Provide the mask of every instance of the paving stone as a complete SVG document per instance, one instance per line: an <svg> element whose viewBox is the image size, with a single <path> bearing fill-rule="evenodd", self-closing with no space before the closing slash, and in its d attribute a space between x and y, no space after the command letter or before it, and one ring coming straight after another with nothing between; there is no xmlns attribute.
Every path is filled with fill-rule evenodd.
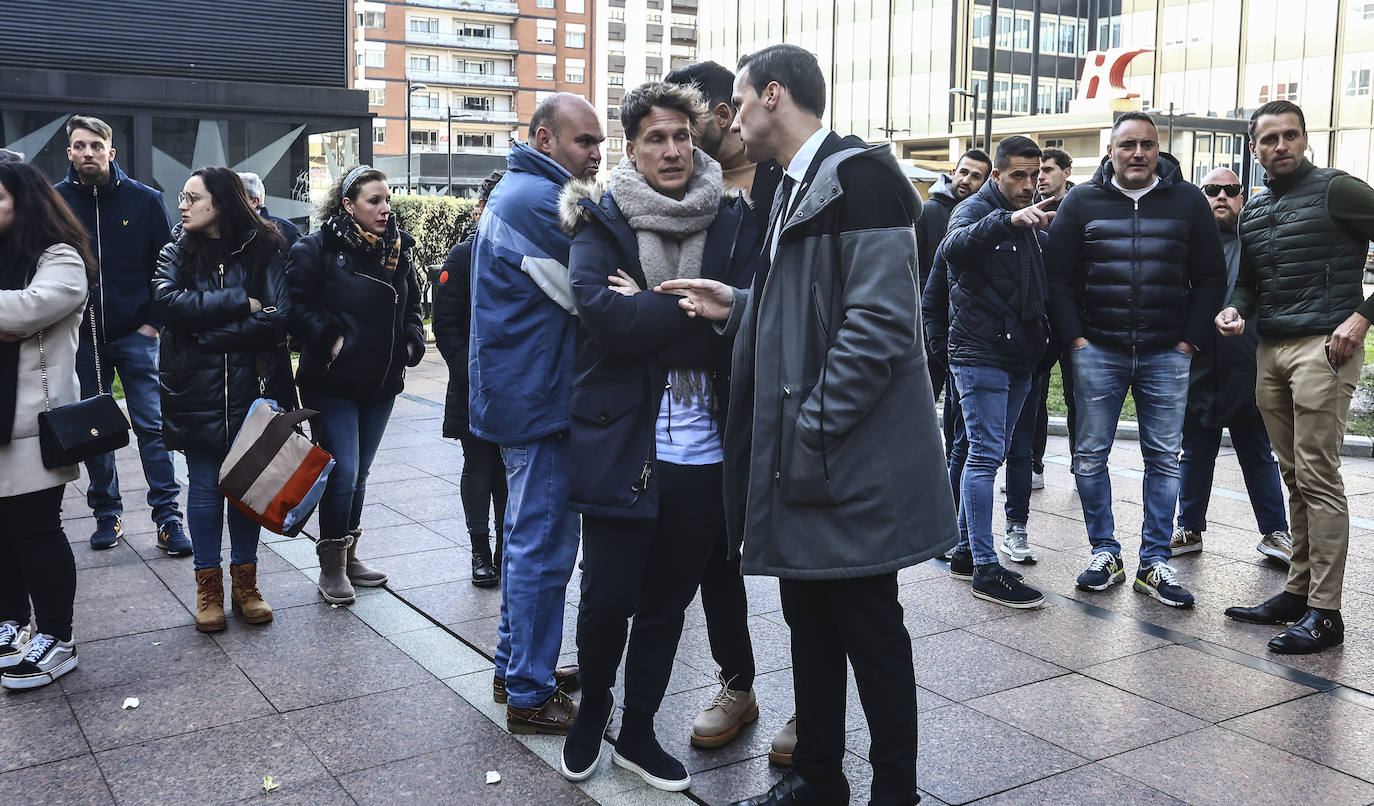
<svg viewBox="0 0 1374 806"><path fill-rule="evenodd" d="M1089 759L1096 760L1207 726L1206 722L1075 673L1039 682L968 701L968 706Z"/></svg>
<svg viewBox="0 0 1374 806"><path fill-rule="evenodd" d="M1076 611L1068 606L1049 606L1001 619L970 625L967 631L1069 669L1077 669L1162 646L1170 642L1136 629Z"/></svg>
<svg viewBox="0 0 1374 806"><path fill-rule="evenodd" d="M261 793L237 802L241 804L256 804L260 806L351 806L356 803L334 778L324 778L298 782L287 776L284 781L278 777L273 778L279 783L279 787L270 793Z"/></svg>
<svg viewBox="0 0 1374 806"><path fill-rule="evenodd" d="M755 690L762 709L770 710L782 716L784 721L795 713L795 703L793 683L793 670L789 668L756 677ZM847 672L848 685L846 689L845 730L851 732L867 729L867 719L850 668ZM951 701L929 690L917 685L917 705L919 713L949 706Z"/></svg>
<svg viewBox="0 0 1374 806"><path fill-rule="evenodd" d="M274 713L274 709L237 667L227 663L218 669L175 676L156 674L136 683L129 683L69 695L70 705L92 749L98 751L224 725ZM127 697L136 697L141 702L137 708L125 709L121 706Z"/></svg>
<svg viewBox="0 0 1374 806"><path fill-rule="evenodd" d="M430 626L419 630L392 635L388 639L410 657L438 678L449 678L490 668L491 661L466 645L442 627Z"/></svg>
<svg viewBox="0 0 1374 806"><path fill-rule="evenodd" d="M365 597L358 599L348 607L352 613L382 636L390 636L399 633L433 627L433 622L423 613L416 610L400 599L390 595Z"/></svg>
<svg viewBox="0 0 1374 806"><path fill-rule="evenodd" d="M90 748L75 719L65 697L55 696L11 706L0 712L0 723L5 727L0 732L0 773L88 754Z"/></svg>
<svg viewBox="0 0 1374 806"><path fill-rule="evenodd" d="M489 721L447 686L436 681L397 690L348 699L291 712L287 716L292 727L332 775L339 775L467 743L467 733L479 724L485 730Z"/></svg>
<svg viewBox="0 0 1374 806"><path fill-rule="evenodd" d="M1104 766L1140 781L1146 781L1164 793L1198 806L1245 804L1255 806L1318 803L1328 806L1374 802L1374 785L1357 779L1249 738L1218 727L1208 728L1104 760Z"/></svg>
<svg viewBox="0 0 1374 806"><path fill-rule="evenodd" d="M74 603L74 634L77 640L84 642L122 635L145 632L192 623L195 618L147 566L130 565L90 568L80 573Z"/></svg>
<svg viewBox="0 0 1374 806"><path fill-rule="evenodd" d="M419 524L408 523L384 527L370 527L364 530L363 538L358 545L357 556L365 560L380 558L389 558L397 555L418 553L422 551L453 548L454 544L443 536ZM368 563L384 570L387 563Z"/></svg>
<svg viewBox="0 0 1374 806"><path fill-rule="evenodd" d="M473 731L469 741L463 745L388 764L343 776L338 780L360 806L405 803L446 804L502 803L513 806L557 804L571 806L588 806L596 802L565 780L549 765L492 727L491 731ZM498 785L487 785L484 778L487 770L500 771L502 779Z"/></svg>
<svg viewBox="0 0 1374 806"><path fill-rule="evenodd" d="M449 625L476 618L499 616L501 601L501 591L499 586L485 589L473 586L469 579L418 588L409 588L396 594L442 624Z"/></svg>
<svg viewBox="0 0 1374 806"><path fill-rule="evenodd" d="M290 608L277 614L274 622L255 630L230 630L216 635L215 640L278 710L290 710L359 695L400 688L431 680L431 675L343 608L318 605Z"/></svg>
<svg viewBox="0 0 1374 806"><path fill-rule="evenodd" d="M302 536L273 543L270 547L272 551L294 568L303 569L319 569L319 561L315 542L307 537Z"/></svg>
<svg viewBox="0 0 1374 806"><path fill-rule="evenodd" d="M80 664L77 670L60 678L57 685L44 690L55 690L59 687L70 694L140 682L165 676L175 677L188 674L210 674L233 664L209 635L197 632L192 625L96 641L78 642Z"/></svg>
<svg viewBox="0 0 1374 806"><path fill-rule="evenodd" d="M1222 720L1312 693L1313 689L1187 647L1171 645L1136 655L1085 668L1083 674L1183 712L1214 722Z"/></svg>
<svg viewBox="0 0 1374 806"><path fill-rule="evenodd" d="M219 803L259 796L264 776L270 775L284 787L294 787L329 775L298 736L292 732L284 716L274 715L245 722L97 753L96 758L120 806L152 806L171 803Z"/></svg>
<svg viewBox="0 0 1374 806"><path fill-rule="evenodd" d="M757 675L791 667L790 630L780 629L771 621L756 615L749 618L748 624ZM718 667L711 652L707 627L703 626L684 630L679 643L677 657L694 667L714 674Z"/></svg>
<svg viewBox="0 0 1374 806"><path fill-rule="evenodd" d="M146 561L147 567L152 570L188 612L195 614L197 599L197 584L193 567L188 558L159 558ZM259 552L258 571L260 580L273 573L294 572L295 568L274 552L264 550ZM230 601L231 579L228 563L227 546L224 554L225 562L222 566L222 578L226 607ZM268 589L263 589L264 596L268 596Z"/></svg>
<svg viewBox="0 0 1374 806"><path fill-rule="evenodd" d="M87 754L63 760L15 770L0 775L0 790L7 806L112 806L115 802L92 755Z"/></svg>
<svg viewBox="0 0 1374 806"><path fill-rule="evenodd" d="M1365 780L1374 782L1374 709L1347 701L1329 694L1316 694L1261 710L1221 723L1222 727Z"/></svg>
<svg viewBox="0 0 1374 806"><path fill-rule="evenodd" d="M1080 767L994 795L978 802L978 806L1188 806L1185 802L1168 796L1150 787L1112 771L1097 763Z"/></svg>
<svg viewBox="0 0 1374 806"><path fill-rule="evenodd" d="M387 586L395 590L400 590L471 579L470 551L453 547L449 548L413 553L387 558L385 563L378 563L378 567L385 571L389 578Z"/></svg>
<svg viewBox="0 0 1374 806"><path fill-rule="evenodd" d="M956 630L913 640L913 649L917 684L947 698L957 702L1065 674L1065 669L964 631Z"/></svg>
<svg viewBox="0 0 1374 806"><path fill-rule="evenodd" d="M955 627L962 627L975 623L1009 617L1009 608L973 597L968 582L951 578L947 575L899 587L899 601L908 612L921 617L931 618Z"/></svg>

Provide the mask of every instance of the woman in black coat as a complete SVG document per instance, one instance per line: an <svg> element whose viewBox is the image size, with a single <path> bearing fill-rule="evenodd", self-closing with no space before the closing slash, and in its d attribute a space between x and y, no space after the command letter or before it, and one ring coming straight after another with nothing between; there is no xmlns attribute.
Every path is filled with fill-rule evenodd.
<svg viewBox="0 0 1374 806"><path fill-rule="evenodd" d="M449 377L442 433L444 437L460 439L463 451L463 467L460 480L462 506L472 549L472 585L482 588L499 584L503 539L504 510L507 498L504 463L498 445L476 437L468 428L468 350L471 316L471 259L475 228L491 192L504 175L504 171L495 171L482 184L468 235L450 250L435 286L433 321L436 345L448 365ZM495 553L490 540L488 512L494 508Z"/></svg>
<svg viewBox="0 0 1374 806"><path fill-rule="evenodd" d="M249 209L241 179L225 167L195 170L178 196L181 223L172 243L163 248L152 284L154 306L164 326L160 337L159 373L164 439L168 448L185 452L188 470L188 516L198 590L196 626L202 633L225 629L221 548L226 502L218 487L219 470L251 406L259 397L275 399L284 408L296 407L285 338L289 306L285 286L282 251L284 240L273 224ZM257 589L256 568L259 525L232 505L228 510L232 607L250 623L271 622L273 613Z"/></svg>
<svg viewBox="0 0 1374 806"><path fill-rule="evenodd" d="M410 255L415 240L399 230L390 206L390 191L383 173L365 165L353 168L331 189L320 212L321 229L301 239L289 251L287 281L291 302L290 330L302 346L298 377L303 405L321 412L311 421L320 445L336 459L319 507L320 537L316 545L321 564L319 591L328 602L352 603L355 585L378 586L386 584L387 576L360 563L356 554L367 475L387 425L396 395L402 391L405 367L417 365L425 352L418 283Z"/></svg>

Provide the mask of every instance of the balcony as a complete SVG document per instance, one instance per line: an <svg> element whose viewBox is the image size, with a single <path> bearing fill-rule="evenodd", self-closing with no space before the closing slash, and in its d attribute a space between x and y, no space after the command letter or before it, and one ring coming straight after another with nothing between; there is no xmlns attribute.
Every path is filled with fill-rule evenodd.
<svg viewBox="0 0 1374 806"><path fill-rule="evenodd" d="M515 111L456 108L452 110L453 122L489 123L500 124L514 124L518 122L518 116ZM418 120L434 120L443 121L447 120L445 108L440 108L424 106L411 106L411 117Z"/></svg>
<svg viewBox="0 0 1374 806"><path fill-rule="evenodd" d="M517 88L519 81L518 76L464 71L408 70L407 77L413 82L419 83L494 88Z"/></svg>
<svg viewBox="0 0 1374 806"><path fill-rule="evenodd" d="M519 3L500 0L408 0L408 4L452 11L462 11L515 17L519 15Z"/></svg>
<svg viewBox="0 0 1374 806"><path fill-rule="evenodd" d="M407 43L476 50L510 52L518 50L518 43L514 39L486 37L463 36L450 33L438 33L406 30L406 39Z"/></svg>
<svg viewBox="0 0 1374 806"><path fill-rule="evenodd" d="M610 54L608 57L608 72L617 73L624 73L626 63L624 54Z"/></svg>
<svg viewBox="0 0 1374 806"><path fill-rule="evenodd" d="M673 13L692 14L696 14L698 10L698 0L672 0L671 7Z"/></svg>
<svg viewBox="0 0 1374 806"><path fill-rule="evenodd" d="M624 22L616 21L608 22L608 38L613 41L625 41L626 26Z"/></svg>
<svg viewBox="0 0 1374 806"><path fill-rule="evenodd" d="M673 25L670 30L671 42L695 43L697 40L697 30L693 27L686 27Z"/></svg>
<svg viewBox="0 0 1374 806"><path fill-rule="evenodd" d="M654 42L661 42L663 39L663 25L650 23L646 24L645 33L646 40Z"/></svg>

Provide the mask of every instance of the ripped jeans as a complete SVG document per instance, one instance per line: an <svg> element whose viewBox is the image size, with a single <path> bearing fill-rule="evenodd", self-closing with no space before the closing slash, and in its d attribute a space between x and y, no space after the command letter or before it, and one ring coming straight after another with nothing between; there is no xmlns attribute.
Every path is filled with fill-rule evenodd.
<svg viewBox="0 0 1374 806"><path fill-rule="evenodd" d="M1192 357L1172 347L1146 352L1090 343L1072 351L1076 410L1076 439L1073 467L1093 553L1122 551L1114 531L1111 483L1107 463L1126 392L1132 392L1139 426L1139 443L1145 466L1143 485L1144 515L1139 556L1142 567L1169 560L1174 511L1179 487L1179 460Z"/></svg>

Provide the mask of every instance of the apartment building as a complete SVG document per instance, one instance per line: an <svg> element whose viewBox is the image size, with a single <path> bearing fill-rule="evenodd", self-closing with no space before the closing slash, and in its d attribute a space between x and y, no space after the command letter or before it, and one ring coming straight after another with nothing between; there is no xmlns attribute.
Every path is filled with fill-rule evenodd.
<svg viewBox="0 0 1374 806"><path fill-rule="evenodd" d="M626 91L648 81L660 80L671 71L698 60L697 0L597 0L595 53L597 74L605 76L605 81L595 85L593 103L601 113L607 140L604 147L605 164L612 167L620 161L624 152L624 133L619 121L619 109Z"/></svg>
<svg viewBox="0 0 1374 806"><path fill-rule="evenodd" d="M511 139L525 139L529 120L538 102L553 92L568 91L592 99L592 88L597 86L591 33L596 0L360 0L356 2L353 87L367 90L374 117L373 149L398 186L405 187L404 172L417 192L446 192L451 174L456 195L471 191L485 174L502 166Z"/></svg>

